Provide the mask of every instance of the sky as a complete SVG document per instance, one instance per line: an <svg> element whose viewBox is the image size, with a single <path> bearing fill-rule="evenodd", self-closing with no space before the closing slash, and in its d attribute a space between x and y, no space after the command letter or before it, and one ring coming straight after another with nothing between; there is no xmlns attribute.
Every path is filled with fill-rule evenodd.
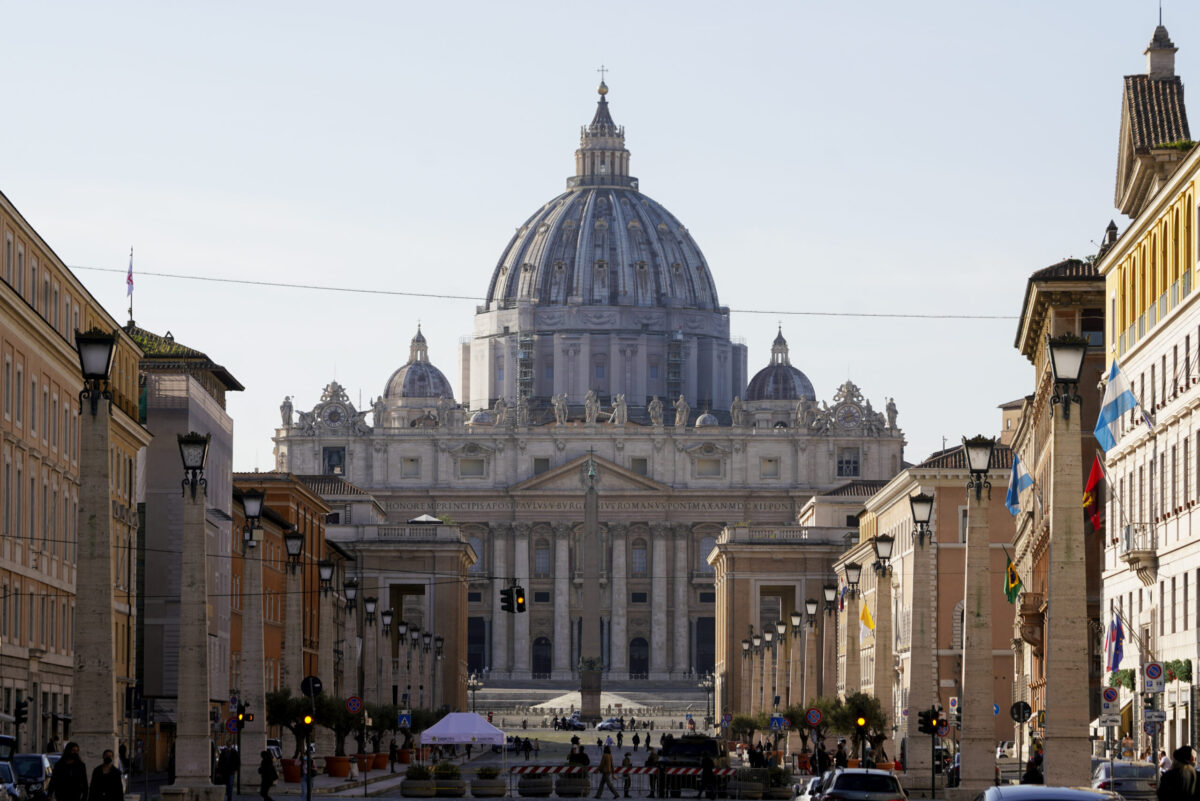
<svg viewBox="0 0 1200 801"><path fill-rule="evenodd" d="M297 410L313 408L329 380L343 384L358 407L366 409L407 355L419 319L433 360L459 389L459 341L471 333L475 307L514 228L565 187L581 127L591 120L603 63L613 118L624 127L639 188L682 220L704 252L735 336L745 338L751 374L767 364L778 324L789 341L792 359L826 401L850 378L877 409L894 396L910 462L970 435L1000 431L999 405L1032 391L1033 368L1012 346L1028 275L1063 258L1093 255L1110 219L1129 224L1112 208L1123 75L1141 73L1159 11L1154 0L763 2L378 2L1 2L4 123L0 128L0 189L117 320L128 319L124 273L133 247L137 325L208 353L247 388L229 396L237 470L270 469L280 401L292 394ZM1163 19L1177 47L1176 73L1200 81L1200 5L1164 0Z"/></svg>

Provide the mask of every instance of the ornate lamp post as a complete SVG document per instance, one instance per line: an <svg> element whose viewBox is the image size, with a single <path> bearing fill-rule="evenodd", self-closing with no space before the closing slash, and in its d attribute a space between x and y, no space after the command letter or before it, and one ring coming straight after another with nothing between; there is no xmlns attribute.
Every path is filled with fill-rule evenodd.
<svg viewBox="0 0 1200 801"><path fill-rule="evenodd" d="M1071 414L1072 407L1081 404L1077 390L1088 347L1087 340L1072 334L1047 339L1055 391L1050 400L1051 446L1049 572L1047 583L1047 615L1045 639L1046 698L1054 698L1055 712L1045 718L1045 777L1054 783L1070 786L1086 784L1090 765L1090 744L1088 740L1088 663L1079 657L1078 648L1089 636L1085 593L1078 590L1086 584L1085 531L1078 500L1083 481L1081 413ZM1061 407L1061 418L1054 411Z"/></svg>
<svg viewBox="0 0 1200 801"><path fill-rule="evenodd" d="M859 616L857 606L859 593L858 588L863 566L854 562L844 564L843 569L847 587L846 595L847 599L841 630L843 638L843 652L845 656L845 668L844 687L847 695L857 692L861 689L861 667L859 646L854 634L857 630L856 622Z"/></svg>
<svg viewBox="0 0 1200 801"><path fill-rule="evenodd" d="M289 526L283 534L288 569L286 581L284 645L282 653L282 682L295 692L299 687L304 676L303 643L304 572L303 567L305 536L296 526Z"/></svg>
<svg viewBox="0 0 1200 801"><path fill-rule="evenodd" d="M746 714L750 714L751 706L751 699L750 680L751 671L749 665L751 661L750 656L751 641L747 638L745 638L740 641L742 652L742 668L741 672L742 678L742 700L740 707Z"/></svg>
<svg viewBox="0 0 1200 801"><path fill-rule="evenodd" d="M763 635L752 632L750 639L752 644L751 655L752 662L751 671L751 707L750 714L754 715L763 710L763 695L761 678Z"/></svg>
<svg viewBox="0 0 1200 801"><path fill-rule="evenodd" d="M209 686L207 613L206 492L205 465L210 439L209 434L189 433L177 437L185 475L181 548L181 578L179 613L179 648L177 715L175 747L176 758L175 783L162 789L164 797L213 799L220 791L210 780L209 716L208 712Z"/></svg>
<svg viewBox="0 0 1200 801"><path fill-rule="evenodd" d="M913 524L914 563L912 595L913 599L909 684L910 707L927 708L937 705L939 697L935 679L934 658L936 647L932 624L936 600L931 607L929 587L933 584L934 566L934 548L924 549L927 541L932 547L933 539L931 526L935 497L920 491L909 498ZM909 762L913 765L913 775L924 776L932 767L926 762L933 757L923 748L909 748L907 754ZM903 725L909 743L918 742L920 734L915 714L905 717Z"/></svg>
<svg viewBox="0 0 1200 801"><path fill-rule="evenodd" d="M400 620L397 625L397 656L396 665L398 671L399 661L399 656L402 652L407 658L408 651L407 644L408 623L405 620ZM400 683L394 674L392 692L393 704L400 704L407 709L408 701L407 692L402 701L398 697ZM407 682L407 670L404 678Z"/></svg>
<svg viewBox="0 0 1200 801"><path fill-rule="evenodd" d="M477 712L477 692L482 689L484 685L478 673L473 671L468 677L467 682L467 687L468 691L471 695L471 702L472 712Z"/></svg>
<svg viewBox="0 0 1200 801"><path fill-rule="evenodd" d="M257 555L257 547L263 536L260 524L266 495L258 489L245 489L241 493L244 516L242 561L244 589L242 595L243 618L241 644L242 655L241 675L238 681L238 696L250 712L257 712L252 719L244 721L244 728L239 734L239 752L244 753L260 753L266 746L265 679L263 665L264 655L262 603L262 559Z"/></svg>
<svg viewBox="0 0 1200 801"><path fill-rule="evenodd" d="M988 476L995 444L994 437L978 436L962 442L969 474L967 540L965 564L965 600L964 651L962 678L962 702L964 710L960 735L961 767L961 785L966 790L980 792L994 781L994 740L992 716L985 713L991 709L994 668L992 652L991 603L992 584L988 508L991 487ZM986 499L982 492L988 490Z"/></svg>
<svg viewBox="0 0 1200 801"><path fill-rule="evenodd" d="M343 583L343 590L346 598L348 611L356 609L356 602L358 587L358 583L357 578L353 576L348 576Z"/></svg>
<svg viewBox="0 0 1200 801"><path fill-rule="evenodd" d="M412 700L412 671L412 654L418 653L421 637L421 632L418 626L412 625L409 630L409 650L406 656L406 671L408 675L408 681L405 695L407 703L411 704ZM420 683L419 677L417 682Z"/></svg>
<svg viewBox="0 0 1200 801"><path fill-rule="evenodd" d="M114 541L112 516L110 438L111 400L108 381L117 334L93 329L85 333L75 331L75 341L84 387L79 393L80 415L80 496L78 508L78 556L76 572L76 603L74 697L88 700L74 705L74 733L84 760L97 762L105 749L115 749L118 737L118 697L115 637L116 625L112 594ZM90 414L82 413L87 399ZM27 750L36 750L36 743Z"/></svg>
<svg viewBox="0 0 1200 801"><path fill-rule="evenodd" d="M932 541L932 534L930 526L933 511L934 497L923 492L910 497L910 507L914 526L913 537L915 546L923 547L927 537Z"/></svg>
<svg viewBox="0 0 1200 801"><path fill-rule="evenodd" d="M881 577L885 576L889 571L889 564L894 542L894 538L887 535L879 535L873 538L872 543L876 556L876 560L873 567L877 575Z"/></svg>
<svg viewBox="0 0 1200 801"><path fill-rule="evenodd" d="M434 650L433 659L431 663L431 702L436 710L441 707L437 693L437 680L444 657L444 637L440 635L434 636Z"/></svg>
<svg viewBox="0 0 1200 801"><path fill-rule="evenodd" d="M335 567L333 563L323 559L318 562L318 572L320 587L322 594L328 594L332 589L332 579Z"/></svg>
<svg viewBox="0 0 1200 801"><path fill-rule="evenodd" d="M777 709L784 700L785 691L783 663L788 654L786 650L788 643L786 636L787 624L780 619L775 622L775 651L774 655L775 663L774 682L775 688L774 705Z"/></svg>
<svg viewBox="0 0 1200 801"><path fill-rule="evenodd" d="M711 694L714 687L714 682L712 673L706 673L701 679L698 685L705 693L706 701L706 709L705 724L707 729L713 725L712 717L713 713L712 706L712 698Z"/></svg>

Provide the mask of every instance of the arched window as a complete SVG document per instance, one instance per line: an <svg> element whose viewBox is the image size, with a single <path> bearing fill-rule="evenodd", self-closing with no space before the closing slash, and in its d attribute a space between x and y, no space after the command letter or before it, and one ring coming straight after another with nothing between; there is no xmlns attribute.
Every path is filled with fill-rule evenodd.
<svg viewBox="0 0 1200 801"><path fill-rule="evenodd" d="M707 558L715 546L716 543L714 538L710 536L706 536L701 539L699 549L697 553L697 570L701 573L710 573L714 572L714 567L707 562Z"/></svg>
<svg viewBox="0 0 1200 801"><path fill-rule="evenodd" d="M631 576L638 578L645 578L648 574L648 566L647 545L645 539L638 539L633 542L631 560Z"/></svg>
<svg viewBox="0 0 1200 801"><path fill-rule="evenodd" d="M551 551L549 543L543 539L538 539L535 544L534 553L534 578L549 578L551 575Z"/></svg>

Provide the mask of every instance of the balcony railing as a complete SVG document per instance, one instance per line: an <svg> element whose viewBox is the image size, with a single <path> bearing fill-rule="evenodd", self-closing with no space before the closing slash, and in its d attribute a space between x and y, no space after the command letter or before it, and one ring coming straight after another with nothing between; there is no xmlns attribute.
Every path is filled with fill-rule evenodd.
<svg viewBox="0 0 1200 801"><path fill-rule="evenodd" d="M734 542L809 542L826 544L839 542L845 539L848 533L857 535L857 531L844 527L793 526L734 526L723 529L718 539L718 544Z"/></svg>
<svg viewBox="0 0 1200 801"><path fill-rule="evenodd" d="M1122 555L1137 551L1153 551L1157 550L1156 533L1150 523L1132 523L1123 527L1119 543Z"/></svg>

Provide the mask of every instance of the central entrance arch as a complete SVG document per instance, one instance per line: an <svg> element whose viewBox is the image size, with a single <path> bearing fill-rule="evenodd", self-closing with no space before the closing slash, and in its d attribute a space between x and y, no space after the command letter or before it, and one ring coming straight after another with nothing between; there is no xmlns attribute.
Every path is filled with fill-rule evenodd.
<svg viewBox="0 0 1200 801"><path fill-rule="evenodd" d="M644 638L638 637L629 642L629 679L647 679L649 672L649 648L648 643Z"/></svg>
<svg viewBox="0 0 1200 801"><path fill-rule="evenodd" d="M552 670L552 646L550 640L545 637L539 637L532 643L532 679L550 679Z"/></svg>

